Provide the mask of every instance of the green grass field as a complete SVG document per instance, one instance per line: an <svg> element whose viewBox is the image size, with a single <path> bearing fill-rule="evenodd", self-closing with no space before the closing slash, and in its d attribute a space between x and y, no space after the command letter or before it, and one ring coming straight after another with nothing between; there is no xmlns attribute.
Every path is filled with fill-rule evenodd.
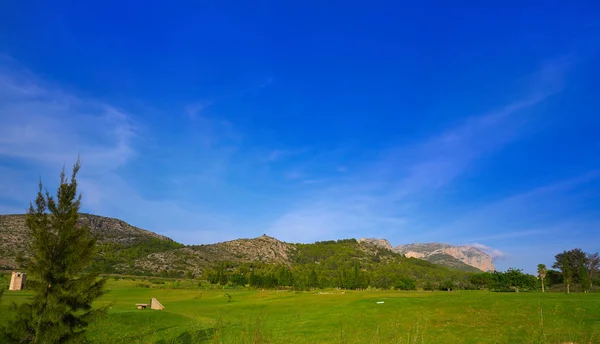
<svg viewBox="0 0 600 344"><path fill-rule="evenodd" d="M108 314L102 321L89 328L89 339L100 343L358 343L600 343L600 294L520 293L497 293L478 291L433 292L355 291L322 290L309 292L214 289L173 289L167 284L163 289L139 287L140 281L115 281L111 279L107 284L107 292L97 304L112 304ZM4 323L11 317L9 306L11 302L23 302L30 294L26 292L7 292L0 303L0 323ZM156 297L167 308L163 311L137 310L134 303L149 303L151 297Z"/></svg>

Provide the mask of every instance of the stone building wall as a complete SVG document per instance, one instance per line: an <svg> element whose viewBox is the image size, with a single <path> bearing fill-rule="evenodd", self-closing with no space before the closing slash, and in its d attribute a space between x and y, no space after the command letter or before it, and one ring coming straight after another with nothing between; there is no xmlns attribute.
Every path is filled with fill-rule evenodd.
<svg viewBox="0 0 600 344"><path fill-rule="evenodd" d="M21 290L25 288L26 278L27 275L25 273L13 271L12 274L11 281L9 286L9 290L12 291L16 291Z"/></svg>

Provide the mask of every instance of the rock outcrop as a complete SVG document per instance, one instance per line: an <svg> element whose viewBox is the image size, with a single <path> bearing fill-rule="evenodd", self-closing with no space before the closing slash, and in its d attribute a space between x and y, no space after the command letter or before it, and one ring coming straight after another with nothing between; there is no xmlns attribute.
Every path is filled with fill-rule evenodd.
<svg viewBox="0 0 600 344"><path fill-rule="evenodd" d="M443 263L445 257L452 257L467 265L474 267L482 271L495 271L492 259L488 254L475 247L467 245L461 246L455 246L447 244L433 243L428 243L420 244L416 244L400 245L393 248L393 251L405 255L405 256L427 260L439 264L448 265Z"/></svg>
<svg viewBox="0 0 600 344"><path fill-rule="evenodd" d="M176 270L189 271L199 275L205 269L214 266L220 262L261 262L273 264L281 264L291 266L292 262L289 256L296 248L291 244L280 241L272 237L263 235L259 237L248 239L240 239L212 244L199 245L195 245L169 251L150 254L146 257L136 261L135 266L139 271L144 271L148 272Z"/></svg>
<svg viewBox="0 0 600 344"><path fill-rule="evenodd" d="M393 248L389 241L385 239L367 238L362 238L357 241L360 243L365 243L389 250L392 250Z"/></svg>

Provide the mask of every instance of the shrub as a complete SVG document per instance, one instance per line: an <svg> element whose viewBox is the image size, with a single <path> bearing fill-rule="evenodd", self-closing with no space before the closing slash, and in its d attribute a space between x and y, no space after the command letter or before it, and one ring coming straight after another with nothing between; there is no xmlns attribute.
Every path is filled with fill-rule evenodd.
<svg viewBox="0 0 600 344"><path fill-rule="evenodd" d="M416 283L413 279L405 277L400 277L396 282L394 287L398 290L416 290Z"/></svg>

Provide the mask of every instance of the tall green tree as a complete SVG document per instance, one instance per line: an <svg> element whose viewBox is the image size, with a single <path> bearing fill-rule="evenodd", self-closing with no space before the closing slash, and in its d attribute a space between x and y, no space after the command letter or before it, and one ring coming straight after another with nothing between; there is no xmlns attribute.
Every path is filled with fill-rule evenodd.
<svg viewBox="0 0 600 344"><path fill-rule="evenodd" d="M596 274L600 268L600 255L596 252L597 253L589 254L587 256L587 265L588 273L590 280L590 290L592 287L592 279Z"/></svg>
<svg viewBox="0 0 600 344"><path fill-rule="evenodd" d="M563 278L563 282L566 287L567 294L571 293L570 292L570 287L572 282L573 276L573 270L570 264L569 263L568 257L566 254L561 257L559 262L557 261L556 267L558 267L561 271ZM559 259L558 257L557 260Z"/></svg>
<svg viewBox="0 0 600 344"><path fill-rule="evenodd" d="M570 293L570 288L573 284L581 281L581 273L582 271L581 266L587 264L587 254L580 249L576 248L555 255L555 262L552 267L560 269L563 276L563 282L565 285L568 293Z"/></svg>
<svg viewBox="0 0 600 344"><path fill-rule="evenodd" d="M292 272L285 266L280 266L277 271L277 282L278 286L293 286L294 284L294 277Z"/></svg>
<svg viewBox="0 0 600 344"><path fill-rule="evenodd" d="M587 267L583 264L582 263L579 270L580 278L580 282L582 291L587 292L590 288L591 281Z"/></svg>
<svg viewBox="0 0 600 344"><path fill-rule="evenodd" d="M311 288L317 288L319 285L319 281L318 276L314 268L312 268L308 276L308 287Z"/></svg>
<svg viewBox="0 0 600 344"><path fill-rule="evenodd" d="M488 289L494 285L494 276L492 273L486 272L482 272L484 273L477 273L470 276L469 279L470 283L474 285L479 289Z"/></svg>
<svg viewBox="0 0 600 344"><path fill-rule="evenodd" d="M544 285L544 280L546 276L547 272L547 269L545 264L538 264L537 269L539 279L540 277L542 290L543 294L545 292Z"/></svg>
<svg viewBox="0 0 600 344"><path fill-rule="evenodd" d="M518 293L520 288L533 288L535 284L535 277L531 275L524 274L521 269L509 268L504 274L506 284L509 288L513 289Z"/></svg>
<svg viewBox="0 0 600 344"><path fill-rule="evenodd" d="M60 176L60 184L55 198L45 191L40 183L35 205L31 204L26 217L26 222L31 239L30 256L25 266L30 278L27 282L35 294L30 301L19 306L13 305L14 318L2 331L6 342L55 344L53 343L79 343L85 341L85 329L94 318L104 312L106 309L92 309L92 302L103 294L104 279L98 279L98 273L88 270L95 252L96 239L92 237L88 227L78 224L81 195L77 195L77 185L76 176L80 168L79 159L74 166L70 181L63 170Z"/></svg>

